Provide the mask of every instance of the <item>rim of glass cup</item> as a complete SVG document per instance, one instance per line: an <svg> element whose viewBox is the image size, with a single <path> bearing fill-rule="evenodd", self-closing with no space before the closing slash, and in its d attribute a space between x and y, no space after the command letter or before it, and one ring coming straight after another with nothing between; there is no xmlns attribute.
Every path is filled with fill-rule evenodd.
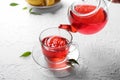
<svg viewBox="0 0 120 80"><path fill-rule="evenodd" d="M53 48L48 46L44 44L42 44L42 42L41 35L46 31L52 29L62 30L67 32L70 36L71 38L67 45L61 47L55 48L57 49L68 46L72 43L73 38L72 34L68 31L67 30L55 27L51 27L51 28L44 29L40 34L39 36L39 40L42 45L48 47L49 48ZM49 33L48 32L48 34L49 34ZM46 35L46 37L47 37L47 36Z"/></svg>
<svg viewBox="0 0 120 80"><path fill-rule="evenodd" d="M79 13L74 9L74 7L76 4L77 3L80 1L74 2L72 3L70 7L70 8L76 15L81 16L87 16L92 14L96 12L97 10L98 12L99 7L100 9L101 0L98 0L98 3L95 9L95 10L94 10L90 12L85 14ZM84 1L85 0L83 0L83 1Z"/></svg>

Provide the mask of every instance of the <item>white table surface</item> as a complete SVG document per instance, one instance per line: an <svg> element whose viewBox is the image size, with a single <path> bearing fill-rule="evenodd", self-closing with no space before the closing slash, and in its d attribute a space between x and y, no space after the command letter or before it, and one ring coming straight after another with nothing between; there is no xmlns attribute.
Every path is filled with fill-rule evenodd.
<svg viewBox="0 0 120 80"><path fill-rule="evenodd" d="M74 41L78 43L81 57L84 59L84 66L82 70L81 68L80 74L74 74L70 76L62 78L51 77L43 75L42 73L43 73L41 69L39 67L33 60L31 56L24 58L19 57L23 52L28 51L32 51L33 47L35 44L39 44L39 39L38 41L39 33L44 29L50 27L56 27L61 23L69 23L67 17L67 10L69 6L74 0L62 0L61 3L63 5L50 9L45 9L39 10L41 9L35 9L35 11L38 11L42 13L42 15L35 15L29 14L29 10L22 10L23 7L27 6L30 8L27 3L23 0L3 0L1 1L0 2L0 80L120 80L120 4L116 4L112 3L109 8L109 20L105 28L96 34L92 35L88 35L78 34L80 33L73 34L74 38L73 42ZM12 2L16 2L20 4L19 6L13 7L12 7L8 5ZM79 67L78 70L79 72Z"/></svg>

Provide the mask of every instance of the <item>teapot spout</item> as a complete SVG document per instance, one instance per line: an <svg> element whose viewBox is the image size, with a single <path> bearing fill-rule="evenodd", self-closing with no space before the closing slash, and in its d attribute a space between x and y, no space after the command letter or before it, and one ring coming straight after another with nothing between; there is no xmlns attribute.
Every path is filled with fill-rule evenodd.
<svg viewBox="0 0 120 80"><path fill-rule="evenodd" d="M60 24L58 28L65 29L66 30L74 33L78 31L77 30L75 27L68 24Z"/></svg>

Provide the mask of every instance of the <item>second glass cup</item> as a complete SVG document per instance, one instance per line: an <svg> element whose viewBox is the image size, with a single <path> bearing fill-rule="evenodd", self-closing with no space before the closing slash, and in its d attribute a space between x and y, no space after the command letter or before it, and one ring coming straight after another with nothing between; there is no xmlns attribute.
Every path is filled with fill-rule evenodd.
<svg viewBox="0 0 120 80"><path fill-rule="evenodd" d="M47 62L53 63L57 64L55 63L60 63L66 61L67 59L67 57L69 53L69 49L71 45L75 45L76 44L72 44L73 37L72 37L71 33L63 29L57 28L49 28L44 30L40 33L39 40L40 41L43 54L44 55Z"/></svg>

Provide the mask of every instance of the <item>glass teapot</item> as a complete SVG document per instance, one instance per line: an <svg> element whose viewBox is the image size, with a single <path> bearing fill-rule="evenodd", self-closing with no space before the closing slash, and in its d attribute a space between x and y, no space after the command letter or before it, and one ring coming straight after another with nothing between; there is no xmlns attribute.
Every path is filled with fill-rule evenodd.
<svg viewBox="0 0 120 80"><path fill-rule="evenodd" d="M77 0L79 1L75 2L72 4L71 5L68 10L68 19L70 23L71 24L62 24L58 27L61 28L62 28L72 32L78 32L84 34L93 34L98 32L103 29L108 20L108 7L110 4L110 2L103 0Z"/></svg>

